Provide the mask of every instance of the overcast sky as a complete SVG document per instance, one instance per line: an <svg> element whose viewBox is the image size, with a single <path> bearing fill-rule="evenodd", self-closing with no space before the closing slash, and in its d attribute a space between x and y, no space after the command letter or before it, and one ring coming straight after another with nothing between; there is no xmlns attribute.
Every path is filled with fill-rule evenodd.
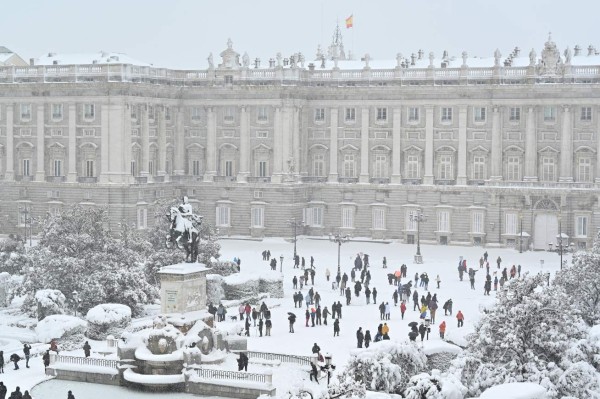
<svg viewBox="0 0 600 399"><path fill-rule="evenodd" d="M299 51L305 54L307 60L313 60L318 44L329 45L337 20L342 27L346 49L359 56L369 53L372 59L394 59L398 51L407 56L421 48L427 53L433 50L438 57L444 49L457 56L465 49L471 55L490 57L497 47L505 57L517 45L526 55L533 46L539 54L550 31L561 52L568 44L571 48L577 43L585 50L590 43L600 48L600 2L593 0L349 0L211 0L99 0L18 0L4 2L0 8L0 43L21 55L25 59L36 58L50 51L59 53L108 51L125 53L134 58L159 66L187 69L206 69L208 53L213 52L216 64L220 61L218 54L226 47L227 39L231 38L235 50L241 54L248 52L250 58L261 57L265 66L267 59L279 52L286 56ZM343 20L350 15L354 15L354 27L346 30Z"/></svg>

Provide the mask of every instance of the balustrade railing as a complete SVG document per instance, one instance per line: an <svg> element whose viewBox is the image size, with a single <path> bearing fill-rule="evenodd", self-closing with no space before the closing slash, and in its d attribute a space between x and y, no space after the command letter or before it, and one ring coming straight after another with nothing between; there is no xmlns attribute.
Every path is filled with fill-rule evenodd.
<svg viewBox="0 0 600 399"><path fill-rule="evenodd" d="M312 360L310 356L303 356L284 354L266 352L246 351L242 351L250 358L255 358L274 361L279 361L285 363L289 363L301 365L310 365Z"/></svg>
<svg viewBox="0 0 600 399"><path fill-rule="evenodd" d="M228 380L249 381L267 384L271 384L271 375L256 373L252 373L217 369L203 368L196 368L195 371L198 377L205 379L216 380Z"/></svg>
<svg viewBox="0 0 600 399"><path fill-rule="evenodd" d="M110 359L95 358L85 357L72 356L56 355L55 363L70 364L77 365L96 366L112 368L117 369L118 365L118 360Z"/></svg>

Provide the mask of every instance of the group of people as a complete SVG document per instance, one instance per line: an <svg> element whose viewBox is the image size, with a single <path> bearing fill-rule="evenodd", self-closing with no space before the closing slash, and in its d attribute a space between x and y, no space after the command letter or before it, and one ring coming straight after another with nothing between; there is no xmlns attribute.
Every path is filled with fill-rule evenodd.
<svg viewBox="0 0 600 399"><path fill-rule="evenodd" d="M23 351L24 357L26 361L26 368L30 368L29 363L30 358L31 354L31 347L29 344L25 343L23 347ZM18 362L23 358L16 353L12 353L8 360L14 364L14 370L19 370ZM0 373L4 373L4 368L5 360L3 351L0 351ZM0 399L2 399L2 397L0 394Z"/></svg>

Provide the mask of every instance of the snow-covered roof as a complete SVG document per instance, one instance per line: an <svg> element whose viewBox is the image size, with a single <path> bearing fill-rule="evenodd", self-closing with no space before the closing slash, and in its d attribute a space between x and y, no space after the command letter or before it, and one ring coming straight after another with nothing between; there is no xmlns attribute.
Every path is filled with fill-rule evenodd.
<svg viewBox="0 0 600 399"><path fill-rule="evenodd" d="M142 61L137 60L125 54L110 52L100 51L93 53L58 53L50 52L43 55L36 59L36 65L52 65L56 64L61 65L75 65L98 64L129 64L139 66L152 66L152 64Z"/></svg>

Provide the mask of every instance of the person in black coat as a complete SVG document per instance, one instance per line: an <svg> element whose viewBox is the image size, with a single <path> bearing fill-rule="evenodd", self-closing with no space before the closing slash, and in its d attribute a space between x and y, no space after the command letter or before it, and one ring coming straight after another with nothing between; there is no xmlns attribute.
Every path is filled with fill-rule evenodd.
<svg viewBox="0 0 600 399"><path fill-rule="evenodd" d="M14 370L18 370L19 368L18 363L21 359L21 358L18 354L14 353L10 356L10 362L11 360L14 364Z"/></svg>
<svg viewBox="0 0 600 399"><path fill-rule="evenodd" d="M238 371L243 371L241 370L247 371L248 362L248 358L246 354L244 352L240 352L240 356L237 360L238 364Z"/></svg>
<svg viewBox="0 0 600 399"><path fill-rule="evenodd" d="M359 328L356 333L357 343L357 348L362 348L364 339L364 335L362 331L362 327L359 327Z"/></svg>
<svg viewBox="0 0 600 399"><path fill-rule="evenodd" d="M83 347L84 352L85 356L86 357L90 357L91 346L89 345L88 341L85 341L85 343Z"/></svg>
<svg viewBox="0 0 600 399"><path fill-rule="evenodd" d="M245 334L246 336L250 336L249 329L250 329L250 325L249 318L246 318L245 325Z"/></svg>
<svg viewBox="0 0 600 399"><path fill-rule="evenodd" d="M339 326L339 319L335 319L333 326L334 328L334 337L337 336L339 336L340 327Z"/></svg>
<svg viewBox="0 0 600 399"><path fill-rule="evenodd" d="M323 323L325 325L327 325L327 318L330 313L326 305L322 311Z"/></svg>
<svg viewBox="0 0 600 399"><path fill-rule="evenodd" d="M4 356L4 352L2 351L0 351L0 373L4 373L4 362L5 364Z"/></svg>
<svg viewBox="0 0 600 399"><path fill-rule="evenodd" d="M2 383L4 382L0 382L0 399L5 399L7 392L7 387Z"/></svg>
<svg viewBox="0 0 600 399"><path fill-rule="evenodd" d="M15 390L11 394L10 399L22 399L23 397L23 396L20 390L20 387L17 386Z"/></svg>
<svg viewBox="0 0 600 399"><path fill-rule="evenodd" d="M313 363L311 363L311 366L310 379L312 381L314 377L315 383L316 381L318 385L318 370L315 364Z"/></svg>
<svg viewBox="0 0 600 399"><path fill-rule="evenodd" d="M375 287L374 287L372 291L372 295L374 304L376 304L377 295L377 291Z"/></svg>
<svg viewBox="0 0 600 399"><path fill-rule="evenodd" d="M290 314L288 318L289 324L289 331L290 333L294 333L294 324L296 320L296 316L292 314Z"/></svg>
<svg viewBox="0 0 600 399"><path fill-rule="evenodd" d="M45 350L47 351L43 354L42 358L45 369L46 368L49 366L50 362L50 357L49 350Z"/></svg>
<svg viewBox="0 0 600 399"><path fill-rule="evenodd" d="M366 330L364 337L364 342L365 348L368 348L371 341L372 340L371 335L369 330Z"/></svg>
<svg viewBox="0 0 600 399"><path fill-rule="evenodd" d="M313 347L312 348L312 352L313 354L317 354L320 353L321 349L317 344L318 343L314 343Z"/></svg>
<svg viewBox="0 0 600 399"><path fill-rule="evenodd" d="M28 365L30 357L31 346L25 343L23 349L26 361L26 368L29 368L29 365Z"/></svg>
<svg viewBox="0 0 600 399"><path fill-rule="evenodd" d="M24 394L23 395L23 399L32 399L32 397L30 395L28 390L25 390Z"/></svg>
<svg viewBox="0 0 600 399"><path fill-rule="evenodd" d="M263 328L264 322L263 324L263 319L260 319L258 324L259 336L262 337Z"/></svg>

